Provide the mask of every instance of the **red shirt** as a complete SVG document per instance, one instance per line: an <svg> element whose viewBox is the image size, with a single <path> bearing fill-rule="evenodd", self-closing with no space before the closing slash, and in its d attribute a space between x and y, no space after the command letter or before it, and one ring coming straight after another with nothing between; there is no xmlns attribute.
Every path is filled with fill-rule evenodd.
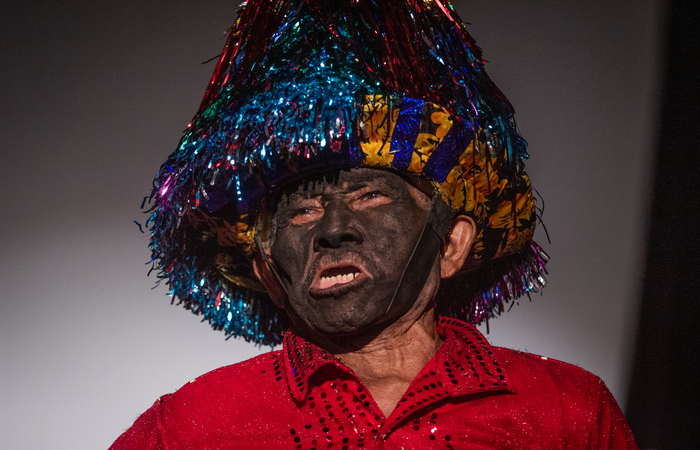
<svg viewBox="0 0 700 450"><path fill-rule="evenodd" d="M468 324L453 319L441 318L437 328L445 343L416 378L389 417L385 417L361 381L333 355L290 332L286 333L283 349L210 372L190 382L175 393L161 397L114 443L111 449L306 449L315 448L424 449L431 448L492 449L637 449L625 420L612 395L599 378L573 365L521 352L491 346L479 332Z"/></svg>

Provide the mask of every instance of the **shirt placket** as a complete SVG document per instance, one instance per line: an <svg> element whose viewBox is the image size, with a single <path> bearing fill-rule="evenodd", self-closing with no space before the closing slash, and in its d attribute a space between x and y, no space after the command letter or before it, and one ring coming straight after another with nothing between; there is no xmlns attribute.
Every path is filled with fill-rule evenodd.
<svg viewBox="0 0 700 450"><path fill-rule="evenodd" d="M419 414L415 413L430 408L436 403L450 396L451 389L446 386L437 370L434 359L432 359L421 372L409 387L390 416L385 420L377 440L377 448L383 448L392 442L391 436L401 427L408 427L416 434L425 434L428 441L436 439L438 411L430 411Z"/></svg>

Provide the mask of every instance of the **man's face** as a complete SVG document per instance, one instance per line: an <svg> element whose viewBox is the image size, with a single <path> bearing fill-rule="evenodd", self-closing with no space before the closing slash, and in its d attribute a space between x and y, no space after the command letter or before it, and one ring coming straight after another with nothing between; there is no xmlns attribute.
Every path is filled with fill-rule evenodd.
<svg viewBox="0 0 700 450"><path fill-rule="evenodd" d="M398 284L422 229L429 205L428 197L409 185L400 177L390 172L364 168L339 172L334 178L302 183L281 197L273 218L276 230L271 242L271 257L287 287L288 295L286 309L298 327L326 335L343 335L356 334L378 325L391 323L409 310L415 300L397 299L386 314Z"/></svg>

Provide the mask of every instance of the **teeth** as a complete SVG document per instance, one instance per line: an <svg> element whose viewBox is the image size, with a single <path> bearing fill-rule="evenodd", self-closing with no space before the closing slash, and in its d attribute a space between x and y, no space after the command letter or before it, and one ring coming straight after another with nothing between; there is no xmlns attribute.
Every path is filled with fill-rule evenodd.
<svg viewBox="0 0 700 450"><path fill-rule="evenodd" d="M351 273L347 274L328 277L321 277L320 281L322 286L323 285L331 283L334 284L339 283L348 282L353 280L359 276L359 273Z"/></svg>

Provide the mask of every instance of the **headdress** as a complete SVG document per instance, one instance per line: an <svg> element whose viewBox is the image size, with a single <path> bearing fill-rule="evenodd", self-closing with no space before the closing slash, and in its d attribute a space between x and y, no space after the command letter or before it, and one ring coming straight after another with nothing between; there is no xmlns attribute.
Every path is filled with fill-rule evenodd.
<svg viewBox="0 0 700 450"><path fill-rule="evenodd" d="M544 286L546 255L532 240L536 222L536 210L531 183L522 168L527 146L517 132L510 103L486 75L481 52L450 4L443 0L257 0L244 3L231 30L200 107L175 152L166 160L154 182L149 220L153 263L175 299L225 333L263 344L279 344L281 331L288 325L285 313L274 305L252 273L251 255L255 253L255 222L262 200L275 188L315 172L354 167L375 167L429 181L456 213L469 214L477 224L478 236L462 272L457 278L459 292L441 293L437 312L477 323L502 311L503 304Z"/></svg>

